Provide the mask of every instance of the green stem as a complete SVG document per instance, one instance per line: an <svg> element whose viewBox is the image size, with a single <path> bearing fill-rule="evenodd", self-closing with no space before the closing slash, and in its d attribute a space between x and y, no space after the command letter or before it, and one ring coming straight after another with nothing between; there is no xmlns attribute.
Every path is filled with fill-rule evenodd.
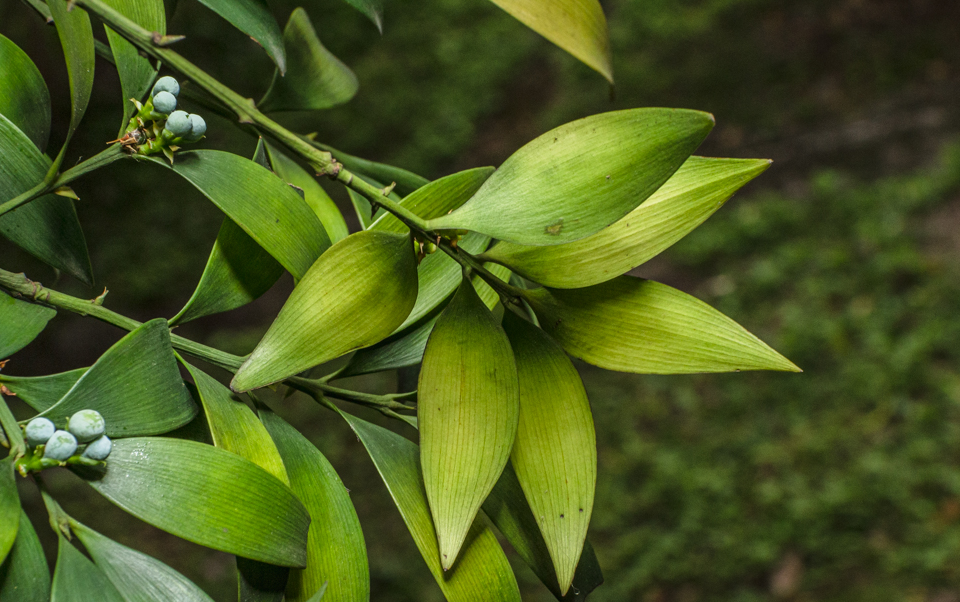
<svg viewBox="0 0 960 602"><path fill-rule="evenodd" d="M95 156L58 175L49 182L43 181L12 199L0 204L0 216L16 209L77 179L86 174L110 164L126 156L120 144L114 144Z"/></svg>

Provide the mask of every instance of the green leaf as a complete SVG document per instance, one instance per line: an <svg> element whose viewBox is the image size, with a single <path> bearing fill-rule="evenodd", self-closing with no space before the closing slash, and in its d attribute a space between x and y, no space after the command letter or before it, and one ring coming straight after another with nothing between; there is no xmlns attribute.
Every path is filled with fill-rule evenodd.
<svg viewBox="0 0 960 602"><path fill-rule="evenodd" d="M651 374L671 374L760 370L801 371L796 366L732 320L698 299L660 283L627 276L623 276L599 285L581 289L536 289L524 293L544 329L570 354L596 366L617 371Z"/></svg>
<svg viewBox="0 0 960 602"><path fill-rule="evenodd" d="M402 168L375 162L345 153L327 145L314 142L314 146L332 153L338 161L354 173L382 182L397 183L394 192L405 197L428 183L427 179Z"/></svg>
<svg viewBox="0 0 960 602"><path fill-rule="evenodd" d="M601 74L612 84L614 80L609 40L605 16L598 0L490 0L495 4L532 29Z"/></svg>
<svg viewBox="0 0 960 602"><path fill-rule="evenodd" d="M64 421L77 411L84 409L95 409L104 417L107 434L112 437L158 434L168 432L191 421L198 411L179 374L166 321L162 319L155 319L140 326L111 347L97 361L56 404L44 411L42 415L58 423Z"/></svg>
<svg viewBox="0 0 960 602"><path fill-rule="evenodd" d="M517 430L519 407L518 377L510 344L504 332L479 298L472 285L462 285L441 316L427 342L418 384L418 419L420 431L421 461L427 496L438 534L441 563L446 570L452 566L481 504L495 484L508 460Z"/></svg>
<svg viewBox="0 0 960 602"><path fill-rule="evenodd" d="M483 510L524 561L557 599L563 602L579 602L585 600L589 594L603 583L603 575L592 547L587 540L573 579L572 588L562 596L550 554L512 465L508 464L483 506Z"/></svg>
<svg viewBox="0 0 960 602"><path fill-rule="evenodd" d="M94 76L95 56L94 38L90 18L85 11L76 6L68 7L67 0L48 0L47 4L51 11L64 53L71 95L71 117L67 134L63 147L55 162L58 169L71 138L83 118L91 96Z"/></svg>
<svg viewBox="0 0 960 602"><path fill-rule="evenodd" d="M301 197L281 180L255 162L227 152L207 150L178 153L172 170L190 182L296 278L300 279L321 254L331 245L323 226ZM169 166L161 160L155 159L155 164Z"/></svg>
<svg viewBox="0 0 960 602"><path fill-rule="evenodd" d="M283 38L288 67L286 74L276 71L270 87L257 107L266 112L318 110L334 107L349 101L357 92L359 83L354 73L323 46L305 10L298 7L292 12L284 31Z"/></svg>
<svg viewBox="0 0 960 602"><path fill-rule="evenodd" d="M573 580L583 547L592 512L597 473L597 448L593 420L587 395L578 372L561 347L535 326L508 310L504 315L503 326L514 352L520 388L520 419L511 460L553 561L562 594L566 594Z"/></svg>
<svg viewBox="0 0 960 602"><path fill-rule="evenodd" d="M268 144L267 149L276 174L283 180L303 190L305 200L320 220L324 227L332 243L337 243L349 234L349 230L342 214L333 201L313 176L303 169L294 161Z"/></svg>
<svg viewBox="0 0 960 602"><path fill-rule="evenodd" d="M136 47L108 27L105 27L107 36L120 80L122 92L123 114L121 133L136 109L131 99L142 100L149 90L157 73L156 65L149 59L141 55ZM106 4L149 31L166 34L166 23L163 0L103 0Z"/></svg>
<svg viewBox="0 0 960 602"><path fill-rule="evenodd" d="M410 237L386 232L363 231L349 236L335 245L317 261L295 289L268 331L234 378L230 388L241 392L271 384L354 350L377 343L395 330L406 318L416 301L416 263Z"/></svg>
<svg viewBox="0 0 960 602"><path fill-rule="evenodd" d="M40 151L45 150L49 137L51 114L49 91L41 74L28 55L9 39L0 34L0 114L6 117L29 138Z"/></svg>
<svg viewBox="0 0 960 602"><path fill-rule="evenodd" d="M15 477L15 454L11 454L6 458L0 461L0 562L4 561L13 546L16 539L20 523L21 509Z"/></svg>
<svg viewBox="0 0 960 602"><path fill-rule="evenodd" d="M328 583L325 600L332 602L370 600L370 576L365 544L359 521L348 492L333 467L320 451L293 427L271 412L260 410L260 417L275 442L289 474L292 489L310 513L311 522L308 540L306 569L291 570L286 593L286 602L307 602L324 584Z"/></svg>
<svg viewBox="0 0 960 602"><path fill-rule="evenodd" d="M261 46L282 73L286 71L286 61L282 37L279 26L270 11L265 0L197 0L218 14Z"/></svg>
<svg viewBox="0 0 960 602"><path fill-rule="evenodd" d="M1 394L0 397L0 427L4 432L8 442L11 446L11 455L15 456L26 449L26 445L22 431L14 416L10 411Z"/></svg>
<svg viewBox="0 0 960 602"><path fill-rule="evenodd" d="M341 412L369 453L421 554L446 598L450 602L493 600L500 602L521 601L515 578L504 553L491 530L480 517L474 520L457 562L450 570L444 571L441 565L437 535L432 522L419 463L417 446L399 435L345 413Z"/></svg>
<svg viewBox="0 0 960 602"><path fill-rule="evenodd" d="M161 529L198 544L270 564L304 567L309 515L290 490L281 482L261 468L239 456L211 446L191 441L154 437L116 440L105 470L74 468L96 490L125 511Z"/></svg>
<svg viewBox="0 0 960 602"><path fill-rule="evenodd" d="M501 242L482 255L482 259L502 263L524 277L546 286L557 288L579 288L601 283L623 274L649 260L679 240L702 223L725 203L740 188L767 169L770 163L766 160L690 157L670 179L641 205L619 221L591 236L568 244L540 247L525 246Z"/></svg>
<svg viewBox="0 0 960 602"><path fill-rule="evenodd" d="M85 241L72 200L52 194L48 194L0 217L0 233L12 242L47 264L74 276L87 284L93 285L93 275ZM41 153L29 138L4 116L0 114L0 202L11 199L35 186L43 180L51 164L50 159Z"/></svg>
<svg viewBox="0 0 960 602"><path fill-rule="evenodd" d="M41 543L26 513L21 512L18 533L12 549L0 568L0 602L49 602L51 593L51 584L49 570Z"/></svg>
<svg viewBox="0 0 960 602"><path fill-rule="evenodd" d="M41 413L58 402L75 384L89 368L80 368L68 372L38 377L21 377L5 375L0 372L0 383L16 395L18 399Z"/></svg>
<svg viewBox="0 0 960 602"><path fill-rule="evenodd" d="M159 600L175 600L179 602L212 602L211 598L196 585L174 569L148 555L118 543L78 522L71 521L70 528L83 544L97 566L121 594L125 602L153 602Z"/></svg>
<svg viewBox="0 0 960 602"><path fill-rule="evenodd" d="M6 358L12 355L30 343L43 331L47 324L57 313L54 309L38 305L17 299L6 294L0 293L0 358Z"/></svg>
<svg viewBox="0 0 960 602"><path fill-rule="evenodd" d="M63 535L58 532L59 546L58 556L53 579L51 602L87 602L94 600L105 602L125 602L124 599L102 571L98 567L71 544L67 540Z"/></svg>
<svg viewBox="0 0 960 602"><path fill-rule="evenodd" d="M383 13L383 5L382 0L345 0L343 1L355 8L370 19L375 25L382 35L383 23L382 19Z"/></svg>
<svg viewBox="0 0 960 602"><path fill-rule="evenodd" d="M243 457L264 469L281 481L289 485L288 475L278 450L266 429L251 409L228 389L210 376L196 368L184 362L184 365L194 379L205 413L214 445Z"/></svg>
<svg viewBox="0 0 960 602"><path fill-rule="evenodd" d="M355 211L355 213L362 229L367 230L374 221L372 213L372 207L369 201L362 195L348 187L347 192ZM380 187L379 183L373 185Z"/></svg>
<svg viewBox="0 0 960 602"><path fill-rule="evenodd" d="M707 113L677 109L632 109L600 114L566 124L543 135L518 150L489 178L475 196L453 213L427 221L430 229L464 229L477 231L498 239L526 245L555 245L574 241L589 236L615 222L634 209L661 186L681 165L704 139L714 125L713 117Z"/></svg>

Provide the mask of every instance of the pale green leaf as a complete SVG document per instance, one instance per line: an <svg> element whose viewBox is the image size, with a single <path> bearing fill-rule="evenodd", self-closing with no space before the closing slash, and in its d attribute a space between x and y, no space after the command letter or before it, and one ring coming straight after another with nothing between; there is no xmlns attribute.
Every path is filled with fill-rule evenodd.
<svg viewBox="0 0 960 602"><path fill-rule="evenodd" d="M520 602L520 593L510 565L494 534L481 518L474 520L460 553L460 557L451 569L444 571L440 561L437 534L432 523L419 462L417 446L399 435L345 413L341 412L367 450L385 483L391 496L429 569L449 602L468 602L494 600L501 602Z"/></svg>
<svg viewBox="0 0 960 602"><path fill-rule="evenodd" d="M599 0L490 0L514 17L602 75L612 84L614 80L607 23Z"/></svg>
<svg viewBox="0 0 960 602"><path fill-rule="evenodd" d="M605 113L572 122L550 131L524 146L505 161L470 200L453 213L427 221L430 229L464 229L476 231L498 239L526 245L555 245L574 241L591 235L615 222L631 211L657 190L681 165L699 145L715 124L710 114L690 110L658 109L634 109Z"/></svg>
<svg viewBox="0 0 960 602"><path fill-rule="evenodd" d="M536 289L523 293L535 312L542 327L570 354L596 366L617 371L653 374L671 374L757 370L801 371L795 365L732 320L698 299L660 283L627 276L584 289Z"/></svg>
<svg viewBox="0 0 960 602"><path fill-rule="evenodd" d="M198 544L259 561L277 565L303 567L306 561L306 547L309 516L303 506L283 483L258 466L235 454L208 445L186 440L152 437L123 439L114 442L113 450L104 469L73 468L96 490L125 511L161 529Z"/></svg>
<svg viewBox="0 0 960 602"><path fill-rule="evenodd" d="M292 489L310 513L311 521L307 547L307 565L305 569L295 569L290 572L286 593L286 602L306 602L327 582L326 601L333 602L367 601L370 597L370 576L365 544L359 520L347 490L332 466L319 450L294 428L270 411L260 410L260 416L273 439L287 469Z"/></svg>
<svg viewBox="0 0 960 602"><path fill-rule="evenodd" d="M25 513L21 512L19 527L14 545L6 559L0 567L0 602L49 602L51 594L51 583L49 569L42 546L33 527Z"/></svg>
<svg viewBox="0 0 960 602"><path fill-rule="evenodd" d="M0 114L6 117L29 138L40 151L45 150L49 137L51 116L50 95L44 80L38 69L24 51L6 37L0 35Z"/></svg>
<svg viewBox="0 0 960 602"><path fill-rule="evenodd" d="M641 205L619 221L591 236L571 243L544 247L524 246L502 241L482 255L482 259L501 263L528 279L553 288L579 288L601 283L623 274L649 260L679 240L702 223L717 210L740 188L767 169L770 163L766 160L690 157L672 177Z"/></svg>
<svg viewBox="0 0 960 602"><path fill-rule="evenodd" d="M282 73L286 70L286 61L282 37L279 26L270 11L265 0L197 0L218 14L261 46Z"/></svg>
<svg viewBox="0 0 960 602"><path fill-rule="evenodd" d="M331 245L321 222L298 194L275 175L255 162L231 153L211 150L179 152L171 169L190 182L296 278L300 279L321 254ZM163 160L155 159L154 164L168 166Z"/></svg>
<svg viewBox="0 0 960 602"><path fill-rule="evenodd" d="M125 602L154 602L158 601L183 602L212 602L211 598L196 585L174 569L146 554L120 544L76 521L71 521L70 528L82 543L100 570L120 593Z"/></svg>
<svg viewBox="0 0 960 602"><path fill-rule="evenodd" d="M168 432L190 422L197 413L197 409L179 374L166 321L162 319L156 319L144 324L123 338L100 357L97 361L56 404L44 411L42 415L60 424L77 411L85 409L96 409L105 419L107 436L114 437L158 434Z"/></svg>
<svg viewBox="0 0 960 602"><path fill-rule="evenodd" d="M21 509L15 477L15 454L11 454L6 458L0 461L0 564L4 561L13 546L16 539L20 523Z"/></svg>
<svg viewBox="0 0 960 602"><path fill-rule="evenodd" d="M342 214L334 202L313 176L312 176L291 159L268 144L267 149L275 172L283 180L303 190L305 200L320 220L324 227L332 243L337 243L349 234L349 230Z"/></svg>
<svg viewBox="0 0 960 602"><path fill-rule="evenodd" d="M149 58L141 56L138 48L108 27L105 27L108 39L121 84L123 108L122 131L137 108L130 99L142 100L150 89L157 72L155 64ZM163 0L103 0L106 4L149 31L166 34L166 24Z"/></svg>
<svg viewBox="0 0 960 602"><path fill-rule="evenodd" d="M58 402L75 384L89 368L81 368L67 372L38 377L18 377L0 373L0 383L16 395L18 399L39 412L46 410Z"/></svg>
<svg viewBox="0 0 960 602"><path fill-rule="evenodd" d="M409 314L417 298L416 262L410 237L391 233L364 231L349 236L335 245L317 261L292 293L278 316L251 355L238 371L230 387L241 392L271 384L354 350L377 343L395 330Z"/></svg>
<svg viewBox="0 0 960 602"><path fill-rule="evenodd" d="M20 300L0 292L0 359L7 358L15 353L30 343L43 331L47 324L57 313L54 309Z"/></svg>
<svg viewBox="0 0 960 602"><path fill-rule="evenodd" d="M85 241L72 200L52 194L48 194L0 217L0 234L45 263L92 285L93 275ZM0 202L9 200L32 188L43 180L51 164L50 159L41 153L30 139L7 118L0 114Z"/></svg>
<svg viewBox="0 0 960 602"><path fill-rule="evenodd" d="M296 8L291 14L283 34L283 41L286 53L288 69L285 74L275 71L271 86L257 106L263 111L294 111L327 109L349 101L357 92L359 85L357 78L351 70L323 46L304 8Z"/></svg>
<svg viewBox="0 0 960 602"><path fill-rule="evenodd" d="M67 540L63 535L58 532L59 548L52 586L51 602L89 602L94 599L100 602L125 602L124 599L102 571Z"/></svg>
<svg viewBox="0 0 960 602"><path fill-rule="evenodd" d="M577 370L562 349L539 328L508 311L504 314L503 327L508 336L515 357L520 389L520 419L511 460L554 563L562 595L566 594L573 580L583 547L592 512L597 473L597 449L593 420L587 395Z"/></svg>
<svg viewBox="0 0 960 602"><path fill-rule="evenodd" d="M504 332L477 295L472 285L461 286L440 317L427 343L418 384L418 417L421 447L421 462L427 496L438 534L441 563L445 569L452 566L481 504L495 484L508 460L517 430L519 407L518 379L512 351Z"/></svg>

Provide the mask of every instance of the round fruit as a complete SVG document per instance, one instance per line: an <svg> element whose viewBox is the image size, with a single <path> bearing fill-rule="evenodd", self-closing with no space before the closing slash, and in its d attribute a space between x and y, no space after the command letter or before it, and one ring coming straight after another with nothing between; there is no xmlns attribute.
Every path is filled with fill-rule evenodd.
<svg viewBox="0 0 960 602"><path fill-rule="evenodd" d="M206 132L207 126L204 119L200 116L196 114L190 114L191 128L191 133L184 138L189 142L195 142L201 139Z"/></svg>
<svg viewBox="0 0 960 602"><path fill-rule="evenodd" d="M165 114L169 114L175 110L177 105L177 100L175 96L168 92L162 91L153 96L153 102L154 110L158 113Z"/></svg>
<svg viewBox="0 0 960 602"><path fill-rule="evenodd" d="M179 110L171 113L166 122L164 128L176 137L182 137L191 133L192 125L189 115L185 111Z"/></svg>
<svg viewBox="0 0 960 602"><path fill-rule="evenodd" d="M78 446L76 438L71 433L61 430L57 430L50 438L47 442L44 451L43 457L60 461L64 461L71 457L76 451Z"/></svg>
<svg viewBox="0 0 960 602"><path fill-rule="evenodd" d="M104 435L88 444L82 454L82 456L91 459L101 461L106 460L112 450L112 441L105 435Z"/></svg>
<svg viewBox="0 0 960 602"><path fill-rule="evenodd" d="M178 81L174 78L170 76L164 76L156 82L151 92L151 96L155 96L159 92L168 92L174 96L178 96L180 89Z"/></svg>
<svg viewBox="0 0 960 602"><path fill-rule="evenodd" d="M30 421L25 428L25 436L28 443L32 448L42 444L46 443L55 432L56 428L53 422L46 418L38 417Z"/></svg>
<svg viewBox="0 0 960 602"><path fill-rule="evenodd" d="M68 429L76 438L79 442L89 442L103 435L105 431L105 422L101 414L94 410L88 409L76 412L68 421Z"/></svg>

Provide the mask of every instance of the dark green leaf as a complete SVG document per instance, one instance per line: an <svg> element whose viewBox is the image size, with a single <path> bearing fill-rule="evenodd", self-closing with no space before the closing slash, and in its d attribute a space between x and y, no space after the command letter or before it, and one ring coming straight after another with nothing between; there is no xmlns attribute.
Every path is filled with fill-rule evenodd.
<svg viewBox="0 0 960 602"><path fill-rule="evenodd" d="M122 545L78 522L72 520L70 528L83 544L97 566L122 595L125 602L154 602L160 600L168 600L180 602L212 602L212 599L197 586L177 571L150 556Z"/></svg>
<svg viewBox="0 0 960 602"><path fill-rule="evenodd" d="M553 245L575 241L595 233L622 218L657 190L682 164L704 139L714 125L713 117L707 113L676 109L631 109L592 116L560 126L529 143L512 155L468 202L453 213L427 221L431 229L464 229L477 231L498 239L526 245Z"/></svg>
<svg viewBox="0 0 960 602"><path fill-rule="evenodd" d="M126 602L114 586L97 566L72 545L62 534L58 533L59 549L53 580L51 602L89 602L93 600L105 602Z"/></svg>
<svg viewBox="0 0 960 602"><path fill-rule="evenodd" d="M57 313L54 309L38 305L17 299L6 294L0 292L0 359L9 357L31 342L43 331L47 324Z"/></svg>
<svg viewBox="0 0 960 602"><path fill-rule="evenodd" d="M29 138L40 151L45 150L49 136L51 116L50 96L42 75L26 53L10 40L0 34L0 114L6 117Z"/></svg>
<svg viewBox="0 0 960 602"><path fill-rule="evenodd" d="M47 4L50 9L65 56L71 96L71 118L65 142L56 162L58 168L73 134L79 125L85 113L91 95L94 77L95 55L94 37L89 17L85 11L75 6L68 6L68 0L48 0Z"/></svg>
<svg viewBox="0 0 960 602"><path fill-rule="evenodd" d="M15 477L15 454L11 454L6 458L0 461L0 564L4 561L11 549L17 536L20 523L21 509Z"/></svg>
<svg viewBox="0 0 960 602"><path fill-rule="evenodd" d="M495 484L508 460L517 430L519 407L518 377L512 351L505 333L478 297L473 285L463 283L440 317L427 343L418 384L418 419L420 431L421 461L426 492L438 534L441 563L446 570L452 566L482 503Z"/></svg>
<svg viewBox="0 0 960 602"><path fill-rule="evenodd" d="M399 435L345 413L341 412L370 454L422 556L448 601L459 602L495 600L499 602L520 602L520 594L511 568L495 536L482 519L475 519L462 548L458 561L450 570L444 571L441 565L437 535L432 522L421 473L417 446Z"/></svg>
<svg viewBox="0 0 960 602"><path fill-rule="evenodd" d="M713 159L691 156L676 173L646 201L619 221L591 236L568 244L540 247L523 246L505 242L499 243L482 255L483 259L505 264L524 277L546 286L557 288L579 288L601 283L621 275L651 259L693 230L717 210L741 187L767 169L770 161L746 159Z"/></svg>
<svg viewBox="0 0 960 602"><path fill-rule="evenodd" d="M0 567L0 602L50 602L51 586L49 570L42 546L33 527L25 513L21 512L19 527L16 540L7 558Z"/></svg>
<svg viewBox="0 0 960 602"><path fill-rule="evenodd" d="M130 99L142 100L149 90L158 71L151 60L141 55L136 47L114 31L107 27L106 32L121 84L123 108L122 129L126 127L129 119L136 109ZM106 4L149 31L166 34L166 24L163 0L104 0Z"/></svg>
<svg viewBox="0 0 960 602"><path fill-rule="evenodd" d="M320 220L324 227L332 243L338 242L350 234L342 213L313 176L303 169L287 156L268 145L268 151L276 174L285 181L303 190L305 200Z"/></svg>
<svg viewBox="0 0 960 602"><path fill-rule="evenodd" d="M585 600L589 594L603 583L603 576L592 547L587 540L573 579L572 587L565 597L561 594L553 563L536 520L530 509L513 467L509 463L483 506L483 510L520 556L559 601L566 602L579 602Z"/></svg>
<svg viewBox="0 0 960 602"><path fill-rule="evenodd" d="M189 181L262 247L266 250L296 278L300 279L321 254L331 245L322 224L300 196L276 176L256 163L231 153L209 150L178 153L176 163L171 167L174 171ZM154 163L167 166L162 160L157 159Z"/></svg>
<svg viewBox="0 0 960 602"><path fill-rule="evenodd" d="M668 374L757 370L800 371L795 365L732 320L698 299L660 283L627 276L623 276L605 283L582 289L536 289L524 293L544 329L569 353L587 362L609 370L653 374Z"/></svg>
<svg viewBox="0 0 960 602"><path fill-rule="evenodd" d="M334 469L320 451L293 427L271 412L261 411L260 416L280 452L289 475L292 490L304 504L311 516L306 569L291 571L287 588L286 602L306 602L327 582L326 599L331 602L349 602L359 600L370 600L370 578L365 544L359 521L348 492Z"/></svg>
<svg viewBox="0 0 960 602"><path fill-rule="evenodd" d="M345 0L343 1L352 6L368 17L374 23L378 30L382 33L383 29L383 24L382 20L383 14L383 7L382 0Z"/></svg>
<svg viewBox="0 0 960 602"><path fill-rule="evenodd" d="M573 580L583 547L592 513L597 474L597 447L593 420L587 395L577 370L561 347L536 326L507 310L502 321L515 356L520 389L520 419L511 460L552 559L562 594L566 594Z"/></svg>
<svg viewBox="0 0 960 602"><path fill-rule="evenodd" d="M262 47L283 74L286 69L286 62L283 43L279 25L270 12L265 0L197 0L225 19L238 29L249 36Z"/></svg>
<svg viewBox="0 0 960 602"><path fill-rule="evenodd" d="M518 0L491 0L496 4L523 23L572 55L602 75L612 84L614 79L606 20L599 0L546 0L542 1Z"/></svg>
<svg viewBox="0 0 960 602"><path fill-rule="evenodd" d="M291 14L283 34L283 40L288 66L286 74L276 71L270 87L257 106L263 111L293 111L326 109L347 102L356 94L359 84L357 78L350 69L325 48L318 37L307 13L303 8L296 8Z"/></svg>
<svg viewBox="0 0 960 602"><path fill-rule="evenodd" d="M191 441L161 438L132 438L117 440L105 469L98 471L87 469L74 469L105 497L129 513L159 528L198 544L267 563L285 566L305 567L309 514L284 484L261 468L237 455L214 447Z"/></svg>
<svg viewBox="0 0 960 602"><path fill-rule="evenodd" d="M89 368L81 368L72 371L40 377L19 377L0 374L0 383L16 395L18 399L41 413L58 402L75 384Z"/></svg>
<svg viewBox="0 0 960 602"><path fill-rule="evenodd" d="M416 302L416 262L410 237L390 233L366 231L354 234L339 242L320 258L294 290L275 321L251 355L238 371L230 387L241 392L271 384L354 350L377 343L395 330L405 319Z"/></svg>
<svg viewBox="0 0 960 602"><path fill-rule="evenodd" d="M47 264L92 285L93 277L85 240L72 201L50 193L0 217L0 233L18 246ZM50 159L41 153L29 138L6 118L0 114L0 202L11 199L41 182L50 166Z"/></svg>
<svg viewBox="0 0 960 602"><path fill-rule="evenodd" d="M44 411L43 415L58 423L64 421L77 411L84 409L95 409L104 417L107 434L111 437L158 434L168 432L189 422L197 414L197 409L181 379L170 340L169 330L164 319L155 319L137 328L109 349L97 361L55 405Z"/></svg>

